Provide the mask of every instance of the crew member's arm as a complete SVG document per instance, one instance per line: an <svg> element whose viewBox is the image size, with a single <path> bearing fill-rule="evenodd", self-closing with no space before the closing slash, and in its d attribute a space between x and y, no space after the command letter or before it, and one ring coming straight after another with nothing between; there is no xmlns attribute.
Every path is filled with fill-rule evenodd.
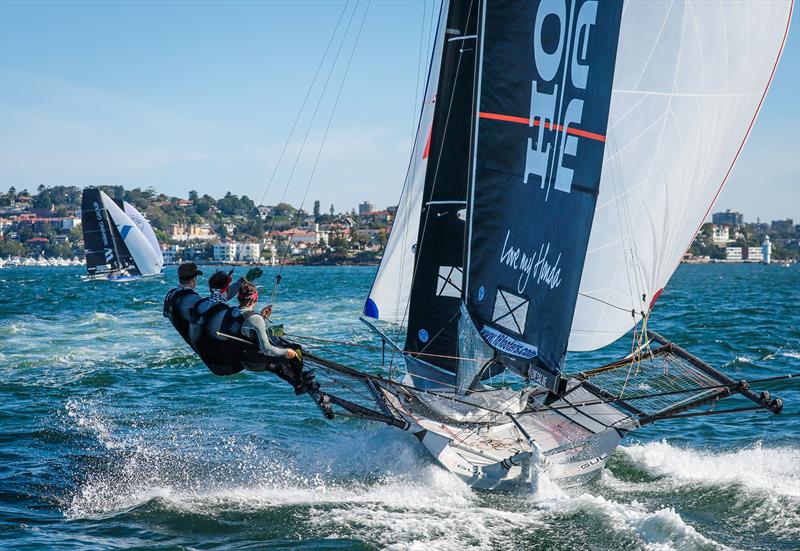
<svg viewBox="0 0 800 551"><path fill-rule="evenodd" d="M263 271L259 267L254 267L249 270L244 276L240 278L229 286L227 294L227 300L230 300L237 295L239 289L243 281L246 281L251 283L262 275ZM231 270L231 275L234 270Z"/></svg>
<svg viewBox="0 0 800 551"><path fill-rule="evenodd" d="M241 277L231 284L228 288L226 299L228 301L237 296L240 287L245 278Z"/></svg>
<svg viewBox="0 0 800 551"><path fill-rule="evenodd" d="M264 319L258 315L254 315L249 317L245 323L245 326L249 325L251 329L255 332L259 343L260 352L264 355L268 356L289 357L291 353L290 349L274 346L270 341L266 331L266 325Z"/></svg>

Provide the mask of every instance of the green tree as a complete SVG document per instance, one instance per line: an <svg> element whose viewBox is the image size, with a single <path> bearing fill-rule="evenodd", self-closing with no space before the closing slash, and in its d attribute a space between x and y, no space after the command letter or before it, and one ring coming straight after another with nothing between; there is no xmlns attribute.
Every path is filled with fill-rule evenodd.
<svg viewBox="0 0 800 551"><path fill-rule="evenodd" d="M28 254L28 249L22 242L11 240L0 240L0 257L17 256L24 256Z"/></svg>

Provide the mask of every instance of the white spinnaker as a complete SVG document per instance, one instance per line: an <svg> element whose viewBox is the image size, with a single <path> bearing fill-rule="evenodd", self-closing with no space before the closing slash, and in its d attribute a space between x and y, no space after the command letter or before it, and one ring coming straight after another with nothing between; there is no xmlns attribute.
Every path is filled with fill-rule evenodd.
<svg viewBox="0 0 800 551"><path fill-rule="evenodd" d="M156 256L156 266L159 271L160 272L163 267L163 255L155 234L151 226L145 217L131 204L127 202L123 202L124 211L142 232L147 239Z"/></svg>
<svg viewBox="0 0 800 551"><path fill-rule="evenodd" d="M156 255L146 237L126 213L111 199L105 193L101 192L101 196L103 204L125 243L141 275L155 275L161 271Z"/></svg>
<svg viewBox="0 0 800 551"><path fill-rule="evenodd" d="M365 315L393 323L404 323L409 301L414 268L415 252L426 173L430 140L443 46L446 36L446 25L449 1L444 0L442 4L421 113L409 166L395 219L386 246L382 260L371 289L364 310Z"/></svg>
<svg viewBox="0 0 800 551"><path fill-rule="evenodd" d="M753 124L772 77L788 31L792 8L791 1L627 1L623 11L600 188L568 349L576 352L600 348L623 336L649 309L654 296L666 285L725 182Z"/></svg>

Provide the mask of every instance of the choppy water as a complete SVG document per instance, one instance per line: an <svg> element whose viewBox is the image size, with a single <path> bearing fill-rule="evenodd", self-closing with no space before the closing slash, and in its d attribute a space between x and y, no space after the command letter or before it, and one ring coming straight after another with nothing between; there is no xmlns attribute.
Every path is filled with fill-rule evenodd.
<svg viewBox="0 0 800 551"><path fill-rule="evenodd" d="M592 485L566 492L554 487L539 495L476 492L434 464L414 438L395 430L348 420L324 421L312 403L267 374L246 374L217 379L202 366L161 316L160 303L174 276L174 268L165 279L122 284L80 282L81 268L0 269L0 547L27 549L122 548L205 549L211 548L364 549L643 549L797 549L800 543L800 387L783 383L768 387L787 402L783 416L751 415L673 421L640 430L615 454L603 476ZM774 266L681 266L651 319L650 325L735 377L761 377L800 369L800 269ZM299 268L287 269L275 313L293 333L368 342L371 338L356 319L374 268ZM594 356L571 356L572 367L614 356L614 350ZM376 361L371 354L356 350L354 361Z"/></svg>

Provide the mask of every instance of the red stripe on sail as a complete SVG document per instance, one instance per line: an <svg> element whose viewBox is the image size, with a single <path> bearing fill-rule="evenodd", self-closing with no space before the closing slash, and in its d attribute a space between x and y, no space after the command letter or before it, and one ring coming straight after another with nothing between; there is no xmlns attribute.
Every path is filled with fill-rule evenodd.
<svg viewBox="0 0 800 551"><path fill-rule="evenodd" d="M530 125L530 119L528 118L500 114L484 112L479 113L480 118L494 120ZM605 142L606 138L604 135L586 131L571 127L566 127L566 133L598 141ZM564 131L564 127L560 125L555 125L545 122L545 128L558 131ZM540 126L541 124L539 119L535 119L532 126Z"/></svg>
<svg viewBox="0 0 800 551"><path fill-rule="evenodd" d="M428 135L428 136L425 149L423 153L422 158L424 160L428 158L429 154L432 132L432 125Z"/></svg>

